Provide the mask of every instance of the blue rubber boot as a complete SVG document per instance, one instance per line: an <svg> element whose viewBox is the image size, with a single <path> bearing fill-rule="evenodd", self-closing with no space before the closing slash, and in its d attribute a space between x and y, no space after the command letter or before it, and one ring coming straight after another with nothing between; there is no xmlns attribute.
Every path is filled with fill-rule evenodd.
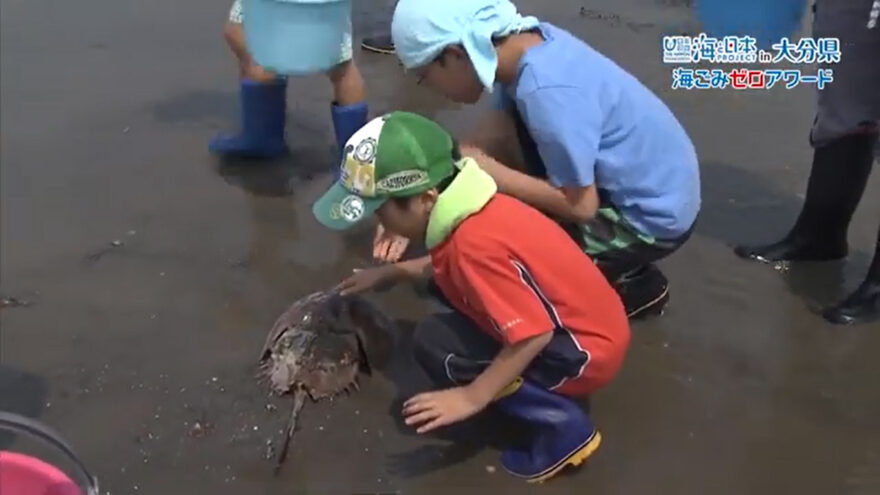
<svg viewBox="0 0 880 495"><path fill-rule="evenodd" d="M586 413L572 400L521 379L518 379L496 398L495 405L505 413L532 426L532 435L529 443L523 446L504 450L499 461L508 472L529 482L544 482L566 467L581 465L601 444L601 435L594 427Z"/></svg>
<svg viewBox="0 0 880 495"><path fill-rule="evenodd" d="M286 94L287 80L283 77L279 77L269 83L264 83L243 79L240 84L241 128L237 135L221 134L210 141L209 150L217 154L249 158L270 158L278 156L286 152L287 148L284 137L286 120Z"/></svg>
<svg viewBox="0 0 880 495"><path fill-rule="evenodd" d="M331 113L338 151L337 159L337 163L341 162L344 149L346 143L356 131L366 124L368 113L368 106L366 102L359 102L351 105L341 106L334 103L331 106Z"/></svg>

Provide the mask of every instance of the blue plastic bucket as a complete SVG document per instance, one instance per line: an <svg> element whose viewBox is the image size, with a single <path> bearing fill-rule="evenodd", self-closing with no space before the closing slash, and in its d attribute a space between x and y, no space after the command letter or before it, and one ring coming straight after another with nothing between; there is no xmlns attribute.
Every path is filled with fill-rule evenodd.
<svg viewBox="0 0 880 495"><path fill-rule="evenodd" d="M341 62L342 45L351 28L351 0L243 0L243 29L248 50L256 63L265 69L283 75L303 75L326 71Z"/></svg>
<svg viewBox="0 0 880 495"><path fill-rule="evenodd" d="M807 0L696 0L696 13L705 33L710 36L718 37L738 35L754 37L758 46L767 49L784 37L791 37L798 29L807 6Z"/></svg>

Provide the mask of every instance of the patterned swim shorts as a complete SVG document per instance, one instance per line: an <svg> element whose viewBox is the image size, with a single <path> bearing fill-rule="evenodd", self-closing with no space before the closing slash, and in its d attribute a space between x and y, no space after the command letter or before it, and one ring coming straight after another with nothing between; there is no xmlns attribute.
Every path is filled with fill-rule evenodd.
<svg viewBox="0 0 880 495"><path fill-rule="evenodd" d="M343 26L344 31L342 42L340 46L339 63L343 63L352 59L352 28L350 16L345 26ZM234 1L230 10L228 20L230 23L239 24L243 23L243 11L242 0L234 0Z"/></svg>

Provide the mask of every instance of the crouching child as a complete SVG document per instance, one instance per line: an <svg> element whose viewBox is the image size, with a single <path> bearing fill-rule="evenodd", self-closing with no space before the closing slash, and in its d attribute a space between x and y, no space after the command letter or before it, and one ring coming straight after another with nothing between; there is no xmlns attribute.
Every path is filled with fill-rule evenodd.
<svg viewBox="0 0 880 495"><path fill-rule="evenodd" d="M662 314L669 298L667 278L655 263L677 251L692 234L701 203L699 171L696 151L684 128L664 102L631 74L580 39L553 24L519 14L514 4L506 0L399 0L391 26L397 55L407 69L415 74L423 84L459 103L476 104L485 92L493 92L495 110L476 134L496 137L490 140L471 138L471 146L462 145L463 154L475 157L504 192L529 204L565 224L586 255L592 258L618 291L632 320Z"/></svg>
<svg viewBox="0 0 880 495"><path fill-rule="evenodd" d="M587 413L572 399L586 397L609 383L621 368L630 338L629 323L620 298L600 271L559 225L523 202L498 192L494 181L472 158L462 158L452 137L436 123L415 114L396 111L370 121L353 135L344 149L341 179L312 206L316 218L328 228L342 230L374 214L386 230L426 245L430 256L359 271L338 286L343 293L361 292L386 281L428 277L452 310L434 315L419 324L414 335L416 359L439 389L414 396L404 403L405 422L423 433L464 420L490 406L528 424L530 437L525 444L502 451L501 464L509 473L530 481L545 481L567 466L580 464L597 449L602 439Z"/></svg>

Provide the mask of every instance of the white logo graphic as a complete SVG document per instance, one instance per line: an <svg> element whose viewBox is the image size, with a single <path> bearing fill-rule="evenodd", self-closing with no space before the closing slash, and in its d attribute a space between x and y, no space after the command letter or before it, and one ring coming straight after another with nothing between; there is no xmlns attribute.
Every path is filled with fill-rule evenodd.
<svg viewBox="0 0 880 495"><path fill-rule="evenodd" d="M339 212L342 218L349 222L356 222L364 215L365 207L363 200L359 197L354 195L348 195L340 203Z"/></svg>
<svg viewBox="0 0 880 495"><path fill-rule="evenodd" d="M403 171L388 176L380 180L376 188L385 192L395 192L402 191L415 186L421 185L429 181L429 176L423 171Z"/></svg>
<svg viewBox="0 0 880 495"><path fill-rule="evenodd" d="M367 163L372 162L375 156L376 148L376 140L371 137L363 140L356 146L353 152L353 157L358 161L362 163Z"/></svg>

